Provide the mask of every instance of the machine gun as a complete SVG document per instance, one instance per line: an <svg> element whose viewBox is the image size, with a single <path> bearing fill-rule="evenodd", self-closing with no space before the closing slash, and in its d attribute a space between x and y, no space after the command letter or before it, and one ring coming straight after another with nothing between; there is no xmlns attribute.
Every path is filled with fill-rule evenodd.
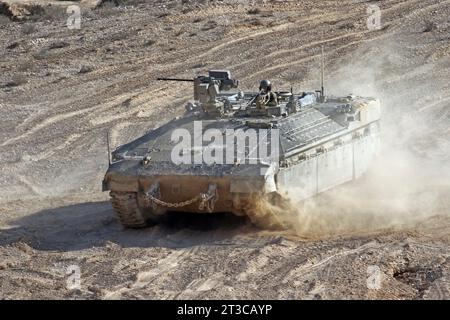
<svg viewBox="0 0 450 320"><path fill-rule="evenodd" d="M211 70L208 72L208 76L198 76L193 79L171 78L160 77L156 80L165 81L192 82L194 83L194 100L203 103L211 102L220 91L227 91L233 88L237 88L239 83L238 80L232 79L230 71L226 70ZM210 90L213 86L216 90Z"/></svg>

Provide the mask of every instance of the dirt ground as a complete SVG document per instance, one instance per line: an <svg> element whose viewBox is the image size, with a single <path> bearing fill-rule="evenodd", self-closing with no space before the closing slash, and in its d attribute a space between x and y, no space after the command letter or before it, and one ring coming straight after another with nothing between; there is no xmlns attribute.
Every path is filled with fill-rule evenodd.
<svg viewBox="0 0 450 320"><path fill-rule="evenodd" d="M450 112L450 1L435 0L337 1L193 1L29 1L24 10L11 9L18 1L0 1L0 296L4 299L311 299L450 299ZM260 79L269 78L277 88L314 89L320 87L320 46L326 50L326 91L338 94L355 93L380 97L383 104L384 141L388 147L382 162L363 180L313 200L315 207L303 207L304 229L279 232L258 230L245 219L226 214L212 215L171 214L162 224L142 230L123 230L115 218L106 193L101 193L101 182L108 165L105 133L109 131L115 147L183 113L185 104L193 96L190 83L156 82L157 76L192 77L209 69L229 69L240 82L241 89L254 89ZM81 29L68 29L66 6L81 6ZM375 4L381 9L381 28L369 28L367 22ZM386 168L383 177L370 178L379 167ZM343 194L351 194L352 202L342 201ZM80 286L73 284L79 270Z"/></svg>

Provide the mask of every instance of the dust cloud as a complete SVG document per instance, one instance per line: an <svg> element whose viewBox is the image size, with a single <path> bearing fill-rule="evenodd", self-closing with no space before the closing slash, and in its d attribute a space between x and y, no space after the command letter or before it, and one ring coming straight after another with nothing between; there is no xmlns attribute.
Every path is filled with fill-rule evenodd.
<svg viewBox="0 0 450 320"><path fill-rule="evenodd" d="M368 233L386 229L393 230L415 229L418 225L432 217L446 216L450 215L450 177L449 158L450 154L449 123L449 102L441 95L448 79L443 78L439 73L442 61L428 61L414 60L414 47L404 48L396 41L380 41L374 45L359 48L347 61L337 60L327 82L328 91L338 95L345 95L349 93L380 98L383 110L381 124L381 148L380 153L364 177L354 182L343 185L313 198L303 201L295 200L295 190L289 193L292 203L290 210L275 210L270 206L265 206L277 219L281 219L300 236L319 238L339 235Z"/></svg>

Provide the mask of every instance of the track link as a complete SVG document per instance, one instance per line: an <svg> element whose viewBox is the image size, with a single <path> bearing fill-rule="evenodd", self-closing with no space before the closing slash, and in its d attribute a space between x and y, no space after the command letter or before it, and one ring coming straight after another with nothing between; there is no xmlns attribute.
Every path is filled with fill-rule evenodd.
<svg viewBox="0 0 450 320"><path fill-rule="evenodd" d="M147 220L144 213L139 207L137 201L137 197L136 193L126 192L110 192L112 206L121 224L126 228L142 228L147 226Z"/></svg>

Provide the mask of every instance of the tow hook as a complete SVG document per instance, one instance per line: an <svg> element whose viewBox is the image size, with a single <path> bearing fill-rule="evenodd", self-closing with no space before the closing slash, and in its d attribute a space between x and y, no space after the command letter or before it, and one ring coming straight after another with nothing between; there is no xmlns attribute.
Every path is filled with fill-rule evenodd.
<svg viewBox="0 0 450 320"><path fill-rule="evenodd" d="M146 196L150 198L159 199L161 198L160 187L159 182L154 182L149 189L145 194ZM151 201L152 208L155 210L157 210L157 204L153 201Z"/></svg>
<svg viewBox="0 0 450 320"><path fill-rule="evenodd" d="M217 185L215 184L210 183L208 187L208 191L206 193L202 193L201 196L199 206L199 210L203 211L204 210L208 211L210 214L214 209L215 203L216 203L219 197L217 189Z"/></svg>

